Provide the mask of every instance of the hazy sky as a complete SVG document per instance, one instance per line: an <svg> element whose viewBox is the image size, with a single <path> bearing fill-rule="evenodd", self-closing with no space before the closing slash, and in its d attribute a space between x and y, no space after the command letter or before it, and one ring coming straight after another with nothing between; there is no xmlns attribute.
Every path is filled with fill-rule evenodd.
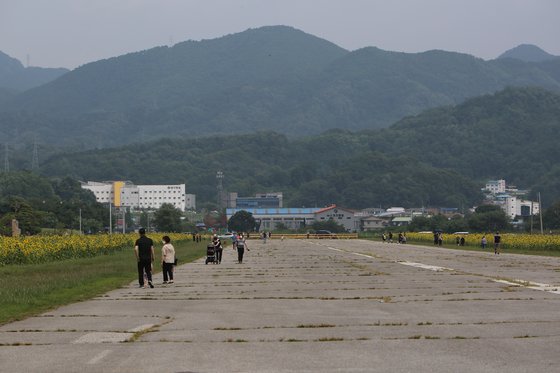
<svg viewBox="0 0 560 373"><path fill-rule="evenodd" d="M367 46L376 46L387 50L411 52L439 49L468 53L486 59L494 58L504 51L523 43L536 44L550 53L560 55L560 0L554 0L0 0L0 50L25 63L28 55L32 66L73 68L88 62L163 45L167 45L190 39L194 40L209 39L265 25L288 25L328 40L346 49L353 50Z"/></svg>

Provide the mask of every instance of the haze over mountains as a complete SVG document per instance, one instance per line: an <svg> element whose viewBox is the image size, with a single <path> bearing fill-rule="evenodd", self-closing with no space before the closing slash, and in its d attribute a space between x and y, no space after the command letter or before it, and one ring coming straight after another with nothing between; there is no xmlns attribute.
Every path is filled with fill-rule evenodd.
<svg viewBox="0 0 560 373"><path fill-rule="evenodd" d="M24 67L21 62L0 51L0 91L9 92L15 94L47 83L63 75L70 70L63 68Z"/></svg>
<svg viewBox="0 0 560 373"><path fill-rule="evenodd" d="M315 134L334 128L357 130L383 128L408 115L415 115L428 108L459 103L467 98L498 91L507 86L538 86L560 93L560 60L553 59L537 62L527 62L514 58L503 58L487 61L463 54L441 51L431 51L415 54L391 52L369 47L350 52L324 40L289 27L273 26L253 29L211 40L182 42L172 47L160 47L88 64L74 70L49 83L22 93L0 104L0 140L40 138L43 143L92 147L105 147L177 135L200 136L219 133L224 134L250 133L256 130L272 130L292 136Z"/></svg>
<svg viewBox="0 0 560 373"><path fill-rule="evenodd" d="M555 56L550 54L538 47L534 45L528 44L522 44L505 52L497 58L511 58L521 60L527 62L540 62L552 60L556 59L560 59L560 56Z"/></svg>
<svg viewBox="0 0 560 373"><path fill-rule="evenodd" d="M226 188L245 195L268 190L284 190L286 203L295 206L319 206L333 202L350 207L401 205L408 206L431 205L470 206L480 201L479 187L486 179L503 178L522 187L545 193L544 207L560 197L560 153L556 138L560 130L560 60L532 47L522 46L512 49L495 60L487 61L461 53L434 51L412 54L385 51L372 47L349 52L329 42L289 27L279 26L254 29L216 39L156 48L87 64L48 83L14 95L11 90L0 103L0 140L10 143L12 166L29 169L33 139L38 138L42 175L54 177L70 176L82 180L128 179L138 183L186 183L201 203L211 204L215 199L215 170L226 171Z"/></svg>
<svg viewBox="0 0 560 373"><path fill-rule="evenodd" d="M224 170L226 188L248 195L264 190L284 190L287 205L298 206L323 205L334 202L350 207L385 206L393 204L409 206L431 205L470 206L480 201L479 187L489 178L504 177L511 183L540 191L549 198L545 206L560 196L560 148L557 143L557 134L560 130L560 95L538 88L509 88L495 94L471 99L460 105L429 110L417 116L406 118L386 129L355 132L340 130L331 130L320 135L294 139L272 132L262 132L241 136L213 136L205 138L176 137L134 145L54 156L42 165L42 172L48 175L64 176L69 175L82 180L130 179L140 183L187 182L189 190L202 202L215 200L215 170Z"/></svg>

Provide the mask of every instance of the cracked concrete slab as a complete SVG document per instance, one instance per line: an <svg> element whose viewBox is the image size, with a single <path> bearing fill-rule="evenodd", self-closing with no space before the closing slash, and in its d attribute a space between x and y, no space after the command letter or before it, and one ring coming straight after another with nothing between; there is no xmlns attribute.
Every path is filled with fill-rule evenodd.
<svg viewBox="0 0 560 373"><path fill-rule="evenodd" d="M549 372L557 367L560 348L560 296L555 289L560 287L560 259L529 256L459 251L410 245L385 244L361 240L273 240L266 243L253 241L244 263L238 265L233 250L225 250L222 265L207 265L201 260L177 267L175 284L165 285L155 278L156 289L138 289L134 283L91 300L62 307L39 316L0 327L0 359L3 371L18 372L152 372L158 370L177 372L368 372L373 370L399 372L447 372L467 369L472 372Z"/></svg>

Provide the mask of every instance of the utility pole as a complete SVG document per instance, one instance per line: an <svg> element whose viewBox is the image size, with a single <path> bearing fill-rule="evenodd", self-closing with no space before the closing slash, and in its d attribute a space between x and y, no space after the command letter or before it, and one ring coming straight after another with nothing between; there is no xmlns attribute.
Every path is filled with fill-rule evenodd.
<svg viewBox="0 0 560 373"><path fill-rule="evenodd" d="M122 233L125 234L125 224L126 226L125 219L125 208L123 208L122 211Z"/></svg>
<svg viewBox="0 0 560 373"><path fill-rule="evenodd" d="M530 219L530 234L533 234L533 204L534 204L532 200L531 202Z"/></svg>
<svg viewBox="0 0 560 373"><path fill-rule="evenodd" d="M541 235L544 234L543 229L542 211L542 203L541 198L541 194L539 191L538 195L539 203L539 209L540 225Z"/></svg>
<svg viewBox="0 0 560 373"><path fill-rule="evenodd" d="M83 209L79 208L79 230L81 236L82 233L82 210Z"/></svg>
<svg viewBox="0 0 560 373"><path fill-rule="evenodd" d="M109 202L109 234L112 234L112 202Z"/></svg>

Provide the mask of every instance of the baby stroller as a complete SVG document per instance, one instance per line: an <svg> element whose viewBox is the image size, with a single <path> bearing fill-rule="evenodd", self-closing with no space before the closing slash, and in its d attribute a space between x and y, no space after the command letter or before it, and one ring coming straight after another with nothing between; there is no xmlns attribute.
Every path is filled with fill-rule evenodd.
<svg viewBox="0 0 560 373"><path fill-rule="evenodd" d="M207 256L205 264L212 263L216 263L216 251L214 246L213 243L209 243L207 246Z"/></svg>

